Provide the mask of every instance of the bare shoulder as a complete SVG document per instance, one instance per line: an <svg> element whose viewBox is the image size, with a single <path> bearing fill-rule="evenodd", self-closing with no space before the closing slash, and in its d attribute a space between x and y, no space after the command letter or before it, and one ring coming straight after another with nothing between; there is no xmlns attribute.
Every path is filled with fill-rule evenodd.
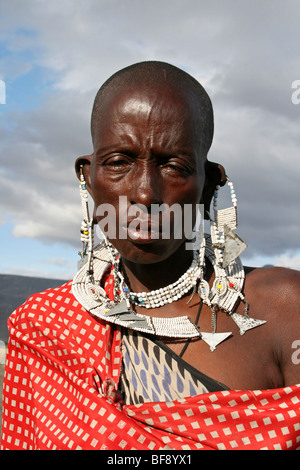
<svg viewBox="0 0 300 470"><path fill-rule="evenodd" d="M252 307L252 312L265 312L265 314L272 323L277 322L278 327L282 323L286 326L287 321L300 321L300 304L299 300L300 290L300 271L278 267L272 267L268 268L245 268L246 277L245 284L245 295L249 303Z"/></svg>
<svg viewBox="0 0 300 470"><path fill-rule="evenodd" d="M300 361L295 361L296 348L300 349L300 272L295 270L278 267L262 268L252 269L245 268L246 275L245 288L245 295L249 301L251 314L267 321L268 326L265 330L266 337L264 339L266 346L271 347L275 359L281 371L285 385L300 383Z"/></svg>
<svg viewBox="0 0 300 470"><path fill-rule="evenodd" d="M246 278L245 288L249 291L249 295L258 297L262 300L271 302L280 305L287 302L294 305L299 304L300 282L300 271L279 267L272 267L268 268L245 268Z"/></svg>

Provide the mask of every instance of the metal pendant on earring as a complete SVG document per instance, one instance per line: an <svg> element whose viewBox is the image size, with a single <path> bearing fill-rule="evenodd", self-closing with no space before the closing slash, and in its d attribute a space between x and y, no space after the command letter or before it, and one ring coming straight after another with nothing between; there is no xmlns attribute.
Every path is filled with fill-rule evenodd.
<svg viewBox="0 0 300 470"><path fill-rule="evenodd" d="M214 217L211 221L211 236L217 262L219 262L220 266L224 269L230 265L247 247L247 245L234 231L237 226L237 200L234 188L232 183L227 177L228 184L230 191L232 203L232 206L228 208L219 210L217 209L219 192L219 186L216 187L213 202L213 207Z"/></svg>
<svg viewBox="0 0 300 470"><path fill-rule="evenodd" d="M225 224L224 229L224 247L223 256L222 267L225 268L231 264L248 246L229 226Z"/></svg>

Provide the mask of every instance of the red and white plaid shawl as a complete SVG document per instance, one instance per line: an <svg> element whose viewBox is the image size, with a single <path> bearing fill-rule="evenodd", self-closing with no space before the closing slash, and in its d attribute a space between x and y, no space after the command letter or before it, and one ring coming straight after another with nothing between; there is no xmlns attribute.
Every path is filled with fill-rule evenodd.
<svg viewBox="0 0 300 470"><path fill-rule="evenodd" d="M71 283L34 295L11 315L8 322L10 334L3 390L3 419L1 449L68 449L147 450L170 449L190 450L203 449L296 449L300 440L300 385L273 390L249 391L226 391L204 394L172 402L145 403L138 406L123 406L116 393L121 365L121 336L118 328L93 318L76 300L71 293Z"/></svg>

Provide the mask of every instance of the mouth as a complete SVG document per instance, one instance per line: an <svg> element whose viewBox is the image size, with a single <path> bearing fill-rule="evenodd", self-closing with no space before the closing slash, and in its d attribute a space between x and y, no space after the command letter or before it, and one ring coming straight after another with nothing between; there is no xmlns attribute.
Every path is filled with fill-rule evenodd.
<svg viewBox="0 0 300 470"><path fill-rule="evenodd" d="M135 218L128 221L127 225L123 225L122 229L126 234L126 238L130 239L136 243L151 243L156 240L163 239L164 232L160 223L152 220Z"/></svg>

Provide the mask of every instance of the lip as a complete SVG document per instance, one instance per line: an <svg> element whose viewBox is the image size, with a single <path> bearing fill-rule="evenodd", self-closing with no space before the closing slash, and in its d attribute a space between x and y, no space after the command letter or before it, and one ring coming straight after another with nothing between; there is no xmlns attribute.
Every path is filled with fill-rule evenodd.
<svg viewBox="0 0 300 470"><path fill-rule="evenodd" d="M157 231L147 230L138 230L134 228L130 227L126 229L129 240L130 239L136 243L144 243L142 244L148 243L152 243L159 240L161 237L161 233Z"/></svg>
<svg viewBox="0 0 300 470"><path fill-rule="evenodd" d="M146 231L161 232L162 228L161 224L157 219L145 218L135 217L137 218L128 218L127 225L126 227L129 228L134 227L132 228L139 227L138 230L141 231Z"/></svg>
<svg viewBox="0 0 300 470"><path fill-rule="evenodd" d="M160 224L148 219L133 218L128 220L128 224L122 225L122 231L126 234L126 238L128 238L135 243L142 244L152 243L160 240L163 236L163 232Z"/></svg>

